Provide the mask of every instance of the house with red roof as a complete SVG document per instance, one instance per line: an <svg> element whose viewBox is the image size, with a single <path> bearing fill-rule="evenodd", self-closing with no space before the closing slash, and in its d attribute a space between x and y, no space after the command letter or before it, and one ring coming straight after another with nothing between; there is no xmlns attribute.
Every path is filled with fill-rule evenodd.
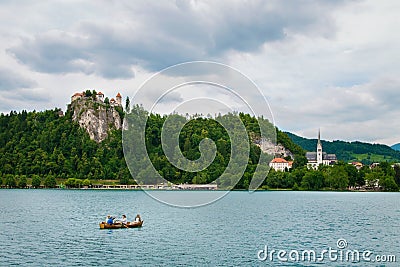
<svg viewBox="0 0 400 267"><path fill-rule="evenodd" d="M282 158L274 158L268 165L276 171L283 171L281 172L288 170L292 168L293 161L288 161Z"/></svg>
<svg viewBox="0 0 400 267"><path fill-rule="evenodd" d="M84 95L85 94L81 93L78 92L74 94L71 98L71 102L72 102L83 97Z"/></svg>
<svg viewBox="0 0 400 267"><path fill-rule="evenodd" d="M102 101L100 102L104 102L104 94L102 92L98 92L96 96L97 100Z"/></svg>

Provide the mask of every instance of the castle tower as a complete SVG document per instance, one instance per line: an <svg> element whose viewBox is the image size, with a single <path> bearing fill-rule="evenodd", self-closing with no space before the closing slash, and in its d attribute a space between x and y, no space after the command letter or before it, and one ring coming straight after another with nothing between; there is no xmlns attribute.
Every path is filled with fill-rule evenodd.
<svg viewBox="0 0 400 267"><path fill-rule="evenodd" d="M117 105L122 106L122 98L120 93L118 91L118 94L116 96L116 101Z"/></svg>
<svg viewBox="0 0 400 267"><path fill-rule="evenodd" d="M323 163L323 159L322 144L320 138L320 131L319 129L318 135L317 152L317 166L318 166Z"/></svg>
<svg viewBox="0 0 400 267"><path fill-rule="evenodd" d="M98 92L96 97L98 98L96 99L102 102L104 102L104 94L102 92Z"/></svg>
<svg viewBox="0 0 400 267"><path fill-rule="evenodd" d="M80 99L85 95L82 93L75 93L71 98L71 102L72 102L78 99Z"/></svg>

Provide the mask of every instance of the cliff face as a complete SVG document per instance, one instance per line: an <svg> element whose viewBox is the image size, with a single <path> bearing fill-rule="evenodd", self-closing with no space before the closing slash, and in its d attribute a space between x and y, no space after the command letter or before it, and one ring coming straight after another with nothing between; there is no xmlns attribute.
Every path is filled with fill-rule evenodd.
<svg viewBox="0 0 400 267"><path fill-rule="evenodd" d="M267 142L263 142L260 147L263 152L273 155L276 157L278 157L282 158L290 156L293 160L294 158L294 157L293 153L282 145L280 144L274 145L273 143L266 141Z"/></svg>
<svg viewBox="0 0 400 267"><path fill-rule="evenodd" d="M257 139L258 140L254 141L253 142L260 147L263 152L268 154L270 155L274 155L275 157L279 157L283 158L289 156L293 159L294 159L294 155L293 154L290 150L286 148L281 144L276 144L276 145L270 141Z"/></svg>
<svg viewBox="0 0 400 267"><path fill-rule="evenodd" d="M78 122L81 127L85 129L88 133L91 139L97 142L100 142L106 139L108 135L108 131L112 129L121 129L122 125L122 119L117 109L123 110L121 107L115 107L111 106L99 101L88 98L82 98L72 102L69 107L72 112L72 120Z"/></svg>

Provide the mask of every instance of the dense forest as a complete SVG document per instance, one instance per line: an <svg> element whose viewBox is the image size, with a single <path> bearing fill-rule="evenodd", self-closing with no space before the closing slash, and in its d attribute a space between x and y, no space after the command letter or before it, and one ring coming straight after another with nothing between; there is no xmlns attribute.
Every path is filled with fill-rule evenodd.
<svg viewBox="0 0 400 267"><path fill-rule="evenodd" d="M165 182L162 178L174 183L210 183L218 178L217 183L220 188L229 188L233 186L238 189L248 188L254 177L261 177L264 170L265 175L259 179L265 180L268 169L268 164L272 157L268 160L260 158L262 154L260 147L256 145L262 134L276 140L294 153L294 165L305 165L304 151L290 140L287 135L276 129L273 125L263 118L255 118L247 114L242 113L219 115L213 119L194 115L190 119L177 114L168 115L150 114L137 105L131 114L142 114L141 119L136 116L127 115L127 125L133 125L130 138L124 137L125 145L142 132L139 123L147 117L145 144L146 142L146 151L139 152L140 142L130 144L130 147L136 147L131 153L127 152L128 163L136 178L140 183L151 184ZM197 169L196 164L192 162L184 164L184 168L176 168L187 159L191 161L201 160L200 144L204 139L211 139L216 146L216 157L206 169L199 171L183 171L189 166L193 169ZM176 146L161 142L161 129L171 136L175 132L179 132L179 150L176 152ZM181 150L183 157L171 165L171 159L179 156ZM244 125L244 134L240 133L240 125ZM160 177L152 171L152 166L155 167ZM244 170L242 168L241 159L245 159ZM151 164L146 159L148 154ZM170 150L170 157L166 154ZM164 124L168 121L169 127ZM205 149L206 154L209 149ZM231 155L235 155L232 160ZM260 160L264 164L259 164ZM180 131L180 125L183 127Z"/></svg>
<svg viewBox="0 0 400 267"><path fill-rule="evenodd" d="M40 179L48 187L55 187L55 178L105 179L117 179L126 180L129 176L123 156L120 131L112 131L104 142L98 144L89 138L89 134L76 123L72 122L71 112L66 112L65 116L60 116L59 109L38 112L31 112L23 111L19 113L13 111L6 115L0 114L0 172L1 182L10 186L25 185L27 177L36 180Z"/></svg>
<svg viewBox="0 0 400 267"><path fill-rule="evenodd" d="M400 184L400 167L383 162L371 170L367 165L360 170L340 160L335 166L321 166L316 170L306 168L305 150L292 141L293 135L285 133L276 128L266 120L241 113L219 115L216 119L197 115L189 118L175 114L167 115L149 114L139 106L132 106L132 113L144 113L148 119L145 128L144 141L147 155L158 174L173 183L209 183L221 176L217 183L223 189L234 183L236 189L247 189L254 175L258 173L258 162L263 154L256 144L260 137L260 127L266 126L269 136L276 136L276 141L291 151L294 155L293 168L284 172L271 171L261 179L263 189L324 190L343 190L350 187L365 187L374 189L378 188L389 191L398 191ZM72 111L68 109L64 116L60 114L60 109L39 112L33 111L11 112L7 114L0 114L0 184L9 188L24 187L29 184L35 187L54 187L62 181L68 187L78 187L111 179L122 184L132 184L144 177L147 182L157 183L163 181L152 175L140 157L129 164L125 162L122 130L111 130L105 140L99 143L90 139L87 132L72 120ZM205 138L212 140L216 147L216 157L207 168L194 172L181 170L171 163L161 145L161 133L167 119L172 118L184 125L179 134L179 149L185 158L195 161L201 157L200 144ZM232 140L221 122L232 122L226 118L240 120L245 129L245 136L235 135L243 141L236 145L231 145ZM247 160L244 172L236 171L236 165L226 175L222 175L229 164L232 151ZM374 152L387 153L385 146L361 144L351 150L355 153L370 153L368 147L375 148ZM324 142L324 149L331 152L341 153L329 146L330 142ZM314 150L316 141L311 140L312 144L304 148ZM134 169L134 181L129 171L128 166ZM332 142L346 147L347 142ZM263 164L260 174L268 164ZM247 156L245 147L249 148ZM236 174L237 180L232 179ZM390 154L391 158L397 154Z"/></svg>
<svg viewBox="0 0 400 267"><path fill-rule="evenodd" d="M326 141L322 140L323 150L328 153L332 153L336 154L338 159L347 162L358 161L364 164L370 164L376 162L400 162L400 151L393 150L391 147L385 145L377 144L372 144L360 142L348 142L336 140L334 141ZM307 151L315 151L316 147L317 140L304 138L288 132L286 132L293 142L300 146Z"/></svg>
<svg viewBox="0 0 400 267"><path fill-rule="evenodd" d="M29 179L35 185L43 184L47 187L54 187L58 178L67 179L67 185L74 186L75 181L79 185L85 180L116 180L123 184L134 183L124 159L122 144L122 130L114 130L110 132L108 138L99 144L91 140L85 130L72 120L71 111L67 111L63 117L59 113L60 109L39 112L35 111L31 112L23 111L18 113L14 111L0 115L0 183L12 187L24 187ZM218 149L216 160L205 171L192 173L181 171L169 163L160 146L160 139L161 127L168 116L161 116L157 114L151 114L146 125L146 143L152 163L161 175L174 183L206 183L212 181L223 172L229 160L231 149L229 137L222 127L211 118L197 117L192 119L182 130L180 137L180 148L187 159L193 160L200 156L198 146L203 137L207 137L215 141ZM250 141L250 156L248 165L236 188L246 188L256 167L261 152L259 147ZM293 151L300 164L304 164L304 151L296 145L283 133L278 130L277 140ZM236 114L243 122L249 134L249 139L260 134L257 119L245 114ZM139 175L146 175L146 171L137 166Z"/></svg>

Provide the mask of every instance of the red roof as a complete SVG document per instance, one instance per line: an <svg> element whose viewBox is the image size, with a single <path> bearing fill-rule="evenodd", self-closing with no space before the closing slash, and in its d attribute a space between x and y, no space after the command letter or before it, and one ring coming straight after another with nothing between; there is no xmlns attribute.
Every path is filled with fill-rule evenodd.
<svg viewBox="0 0 400 267"><path fill-rule="evenodd" d="M97 95L105 95L101 92L98 92Z"/></svg>
<svg viewBox="0 0 400 267"><path fill-rule="evenodd" d="M288 163L285 159L281 158L275 158L270 162L273 163Z"/></svg>
<svg viewBox="0 0 400 267"><path fill-rule="evenodd" d="M76 93L72 96L83 96L83 93Z"/></svg>
<svg viewBox="0 0 400 267"><path fill-rule="evenodd" d="M118 93L116 96L118 99L118 97L121 98L121 96L119 92Z"/></svg>
<svg viewBox="0 0 400 267"><path fill-rule="evenodd" d="M111 98L110 102L115 102L115 99L113 98Z"/></svg>

